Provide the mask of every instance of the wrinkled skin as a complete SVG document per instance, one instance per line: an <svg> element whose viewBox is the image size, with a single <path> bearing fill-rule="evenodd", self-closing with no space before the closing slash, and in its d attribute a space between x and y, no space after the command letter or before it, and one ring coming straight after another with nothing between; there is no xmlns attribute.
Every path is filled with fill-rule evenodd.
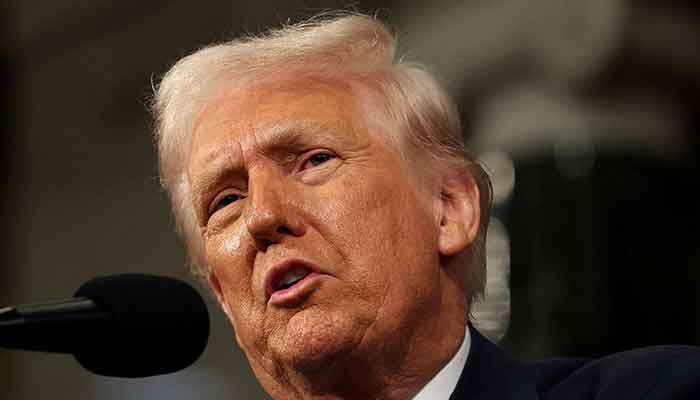
<svg viewBox="0 0 700 400"><path fill-rule="evenodd" d="M196 124L187 170L194 204L202 230L206 260L210 268L210 283L235 330L237 340L261 383L274 398L409 398L448 361L463 339L466 310L464 289L444 260L468 247L473 239L478 218L477 193L470 183L457 185L452 196L442 183L427 184L412 176L396 150L382 135L370 131L358 100L349 86L332 85L318 80L257 85L225 94L207 106ZM317 266L320 276L309 291L292 303L283 306L269 303L263 282L272 265L292 258L303 259Z"/></svg>

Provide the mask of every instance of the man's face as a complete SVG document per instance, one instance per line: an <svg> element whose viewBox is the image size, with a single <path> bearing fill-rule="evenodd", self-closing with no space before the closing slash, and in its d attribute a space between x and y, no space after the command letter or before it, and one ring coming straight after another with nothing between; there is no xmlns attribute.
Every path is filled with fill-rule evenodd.
<svg viewBox="0 0 700 400"><path fill-rule="evenodd" d="M351 90L316 81L306 81L273 86L265 85L237 91L210 104L198 120L187 166L194 205L202 229L205 256L210 268L210 281L235 329L237 339L258 375L274 375L280 367L311 371L325 366L328 361L356 357L381 357L381 349L399 345L410 331L438 310L442 282L437 246L438 220L434 197L412 176L397 152L381 135L369 131Z"/></svg>

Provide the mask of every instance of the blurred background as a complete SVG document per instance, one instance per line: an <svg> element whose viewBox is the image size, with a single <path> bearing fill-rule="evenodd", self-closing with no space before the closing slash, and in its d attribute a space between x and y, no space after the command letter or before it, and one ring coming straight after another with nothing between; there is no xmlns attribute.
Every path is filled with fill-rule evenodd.
<svg viewBox="0 0 700 400"><path fill-rule="evenodd" d="M665 343L700 344L700 271L700 204L697 199L700 111L700 8L695 1L535 0L385 1L352 2L358 10L376 12L397 29L404 54L427 65L444 81L462 109L466 138L494 177L495 209L488 246L490 288L477 321L517 357L528 359L550 356L593 356L634 347ZM141 1L71 0L30 2L7 0L0 3L0 73L3 138L2 155L2 261L0 269L0 306L69 297L83 282L94 276L127 272L143 272L187 278L182 247L174 232L167 199L159 187L146 104L152 85L178 58L205 44L349 4L341 1ZM53 398L120 399L265 398L235 344L234 334L210 298L214 330L206 353L192 368L171 375L135 381L91 376L69 356L0 351L0 381L3 399L22 400ZM494 316L510 316L508 325L491 324Z"/></svg>

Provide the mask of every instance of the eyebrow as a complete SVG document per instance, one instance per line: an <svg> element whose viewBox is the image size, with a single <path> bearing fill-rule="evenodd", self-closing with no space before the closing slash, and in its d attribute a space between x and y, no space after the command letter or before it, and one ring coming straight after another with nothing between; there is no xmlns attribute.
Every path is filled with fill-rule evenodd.
<svg viewBox="0 0 700 400"><path fill-rule="evenodd" d="M278 157L283 154L290 154L315 145L326 144L326 145L341 144L345 142L343 135L338 134L337 129L316 122L308 123L301 121L296 121L291 124L278 124L263 128L262 140L256 144L256 152L271 157ZM201 195L208 193L213 190L224 181L243 176L243 161L238 157L233 157L232 146L223 146L212 150L200 158L202 164L207 165L203 172L197 175L197 180L191 183L191 189L197 203L201 203Z"/></svg>
<svg viewBox="0 0 700 400"><path fill-rule="evenodd" d="M289 123L277 124L261 128L264 132L262 136L263 140L258 144L263 154L272 154L289 149L294 149L305 146L323 143L334 144L348 144L347 135L341 134L336 126L331 124L323 124L316 121L311 121L297 120Z"/></svg>

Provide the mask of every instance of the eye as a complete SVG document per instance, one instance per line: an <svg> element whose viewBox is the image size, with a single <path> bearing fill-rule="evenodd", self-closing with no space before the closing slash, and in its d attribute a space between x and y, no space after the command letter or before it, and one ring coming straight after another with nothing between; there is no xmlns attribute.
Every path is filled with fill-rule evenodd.
<svg viewBox="0 0 700 400"><path fill-rule="evenodd" d="M213 215L216 212L237 201L243 198L241 195L230 193L218 198L213 201L209 211L209 215Z"/></svg>
<svg viewBox="0 0 700 400"><path fill-rule="evenodd" d="M305 169L311 167L315 167L327 162L337 157L329 153L316 153L309 157L304 163L301 169Z"/></svg>

